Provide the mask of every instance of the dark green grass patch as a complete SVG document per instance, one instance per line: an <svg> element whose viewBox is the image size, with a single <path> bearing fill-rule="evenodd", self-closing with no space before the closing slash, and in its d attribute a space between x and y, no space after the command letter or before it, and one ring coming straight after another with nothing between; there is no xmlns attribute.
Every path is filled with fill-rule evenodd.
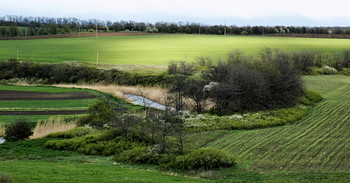
<svg viewBox="0 0 350 183"><path fill-rule="evenodd" d="M135 169L126 168L109 165L103 165L91 163L61 162L26 161L3 161L0 165L1 170L12 178L13 183L25 183L23 182L34 183L61 182L68 183L92 183L101 182L105 183L122 182L207 182L203 179L194 178L187 178L180 176L169 175L158 171Z"/></svg>
<svg viewBox="0 0 350 183"><path fill-rule="evenodd" d="M20 111L27 110L37 110L42 111L41 107L45 109L43 110L59 110L63 108L67 108L71 110L76 109L87 109L88 106L93 103L99 100L95 99L73 99L71 100L15 100L1 101L0 99L0 110L4 111L7 108L13 108L16 110L22 110Z"/></svg>
<svg viewBox="0 0 350 183"><path fill-rule="evenodd" d="M26 86L12 85L8 85L0 84L0 90L20 91L36 92L55 93L60 93L79 92L83 92L87 91L86 89L70 88L65 88L49 86Z"/></svg>
<svg viewBox="0 0 350 183"><path fill-rule="evenodd" d="M11 123L17 118L22 118L34 124L33 126L40 120L44 120L50 117L58 116L65 117L77 117L84 116L81 114L77 114L79 115L53 115L55 116L49 115L27 115L23 116L17 115L0 115L0 124L7 124Z"/></svg>

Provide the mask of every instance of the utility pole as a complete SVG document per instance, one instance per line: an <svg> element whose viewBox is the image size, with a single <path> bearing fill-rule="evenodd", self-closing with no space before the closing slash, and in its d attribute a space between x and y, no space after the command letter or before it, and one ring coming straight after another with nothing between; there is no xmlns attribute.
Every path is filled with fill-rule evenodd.
<svg viewBox="0 0 350 183"><path fill-rule="evenodd" d="M199 22L199 36L201 33L201 24Z"/></svg>
<svg viewBox="0 0 350 183"><path fill-rule="evenodd" d="M97 50L96 63L97 66L99 63L99 50Z"/></svg>
<svg viewBox="0 0 350 183"><path fill-rule="evenodd" d="M141 35L141 23L139 21L139 35Z"/></svg>
<svg viewBox="0 0 350 183"><path fill-rule="evenodd" d="M225 37L226 35L226 18L225 20L224 33Z"/></svg>
<svg viewBox="0 0 350 183"><path fill-rule="evenodd" d="M98 40L98 34L97 21L95 25L96 27L95 26L96 31L96 37Z"/></svg>
<svg viewBox="0 0 350 183"><path fill-rule="evenodd" d="M79 38L81 38L80 27L80 23L78 23L78 28Z"/></svg>

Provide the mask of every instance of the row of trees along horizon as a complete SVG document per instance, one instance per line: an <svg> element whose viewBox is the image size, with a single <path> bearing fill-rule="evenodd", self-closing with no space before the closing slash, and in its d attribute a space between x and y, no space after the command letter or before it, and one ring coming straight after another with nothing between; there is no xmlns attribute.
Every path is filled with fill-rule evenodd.
<svg viewBox="0 0 350 183"><path fill-rule="evenodd" d="M91 32L97 30L103 32L135 31L144 32L176 33L197 34L214 34L221 35L225 34L234 35L254 35L277 34L350 34L350 27L319 27L297 26L241 26L220 24L218 25L206 25L201 23L189 22L165 22L161 21L154 23L130 21L113 21L93 19L86 20L82 20L75 18L60 18L38 17L27 17L12 15L8 15L6 16L0 17L0 37L11 37L24 36L43 35L66 34L81 32Z"/></svg>

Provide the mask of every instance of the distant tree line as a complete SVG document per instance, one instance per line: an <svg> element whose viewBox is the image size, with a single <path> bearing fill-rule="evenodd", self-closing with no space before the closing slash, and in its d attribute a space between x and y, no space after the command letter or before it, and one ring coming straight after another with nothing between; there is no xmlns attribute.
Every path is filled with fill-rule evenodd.
<svg viewBox="0 0 350 183"><path fill-rule="evenodd" d="M149 32L172 33L199 34L214 34L221 35L225 34L234 35L254 35L277 34L350 34L350 27L318 27L296 26L253 26L217 25L207 25L199 23L181 22L176 23L174 22L157 22L153 24L145 22L125 21L121 20L116 22L100 20L96 19L82 20L75 18L60 18L38 17L29 17L6 15L8 16L0 17L0 36L3 37L29 36L34 35L43 35L66 34L80 32L91 32L96 30L105 32L112 31L116 32L121 31L134 31Z"/></svg>

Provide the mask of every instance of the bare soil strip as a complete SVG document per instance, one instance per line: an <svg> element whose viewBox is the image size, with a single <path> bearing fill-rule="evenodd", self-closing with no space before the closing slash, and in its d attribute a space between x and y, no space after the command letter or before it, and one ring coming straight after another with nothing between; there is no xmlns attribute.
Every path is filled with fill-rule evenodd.
<svg viewBox="0 0 350 183"><path fill-rule="evenodd" d="M60 100L79 99L87 99L96 98L96 96L95 95L84 92L80 92L62 93L52 93L36 92L18 91L0 90L0 100Z"/></svg>
<svg viewBox="0 0 350 183"><path fill-rule="evenodd" d="M280 37L291 37L308 38L327 38L344 39L350 39L350 34L265 34L265 36Z"/></svg>
<svg viewBox="0 0 350 183"><path fill-rule="evenodd" d="M12 37L0 37L0 40L20 40L39 39L43 39L62 38L70 38L89 37L96 37L96 33L81 33L79 36L79 33L73 33L71 34L66 34L48 35L44 35L30 36ZM99 32L98 35L99 37L110 36L129 36L148 35L164 35L167 33L149 33L131 32Z"/></svg>
<svg viewBox="0 0 350 183"><path fill-rule="evenodd" d="M66 111L68 110L64 110L60 111L0 111L0 115L67 115L80 114L84 114L89 112L86 110L72 110Z"/></svg>

